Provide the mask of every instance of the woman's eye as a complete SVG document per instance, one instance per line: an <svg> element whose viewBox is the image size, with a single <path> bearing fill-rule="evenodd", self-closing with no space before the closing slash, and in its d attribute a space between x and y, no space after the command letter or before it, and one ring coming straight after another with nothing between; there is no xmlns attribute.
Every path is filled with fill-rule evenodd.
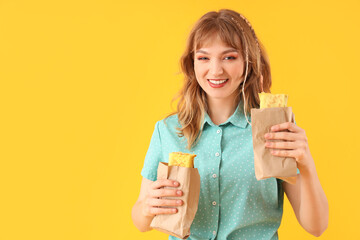
<svg viewBox="0 0 360 240"><path fill-rule="evenodd" d="M236 59L236 57L232 56L227 56L229 57L225 57L225 59L229 59L228 58L232 59ZM209 58L206 57L200 57L196 59L200 60L204 60Z"/></svg>

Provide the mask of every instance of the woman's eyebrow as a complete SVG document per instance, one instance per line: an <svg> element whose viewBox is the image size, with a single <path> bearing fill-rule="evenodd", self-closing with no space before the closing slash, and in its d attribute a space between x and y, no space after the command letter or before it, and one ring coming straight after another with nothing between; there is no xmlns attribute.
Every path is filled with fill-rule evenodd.
<svg viewBox="0 0 360 240"><path fill-rule="evenodd" d="M239 52L235 49L228 49L224 51L221 53L223 54L231 52ZM209 54L209 53L203 50L197 50L196 53L200 53Z"/></svg>

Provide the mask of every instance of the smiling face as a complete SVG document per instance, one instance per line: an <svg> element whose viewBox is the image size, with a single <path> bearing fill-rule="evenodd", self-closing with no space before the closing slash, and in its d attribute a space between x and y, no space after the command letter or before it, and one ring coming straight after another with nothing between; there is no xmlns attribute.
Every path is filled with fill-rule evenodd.
<svg viewBox="0 0 360 240"><path fill-rule="evenodd" d="M243 80L244 66L244 60L240 52L224 43L216 33L206 42L200 48L195 51L194 62L194 70L197 81L201 87L206 93L207 98L232 100L236 97L239 86Z"/></svg>

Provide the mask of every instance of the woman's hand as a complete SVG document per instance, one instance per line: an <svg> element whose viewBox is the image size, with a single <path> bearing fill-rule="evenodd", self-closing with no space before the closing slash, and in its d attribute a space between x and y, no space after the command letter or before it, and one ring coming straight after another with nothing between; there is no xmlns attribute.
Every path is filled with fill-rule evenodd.
<svg viewBox="0 0 360 240"><path fill-rule="evenodd" d="M161 187L179 187L179 183L175 181L167 179L162 179L155 181L151 184L146 197L144 200L144 215L152 217L156 215L163 214L173 214L177 212L177 208L169 208L169 206L181 206L184 202L180 199L161 199L161 197L178 197L183 195L182 191L177 189L173 189L163 188ZM163 206L167 206L166 208Z"/></svg>
<svg viewBox="0 0 360 240"><path fill-rule="evenodd" d="M265 139L270 140L286 140L283 142L278 141L274 142L266 141L265 147L275 149L270 151L274 156L285 157L290 157L294 158L297 162L299 170L303 169L307 169L311 167L315 163L310 153L308 144L308 140L306 136L305 131L294 123L290 122L284 123L272 126L270 133L265 134ZM289 132L285 131L288 130Z"/></svg>

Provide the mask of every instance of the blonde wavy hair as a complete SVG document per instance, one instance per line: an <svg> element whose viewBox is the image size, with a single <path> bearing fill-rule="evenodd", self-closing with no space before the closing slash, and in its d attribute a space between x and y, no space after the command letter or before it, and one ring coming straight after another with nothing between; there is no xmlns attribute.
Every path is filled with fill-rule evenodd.
<svg viewBox="0 0 360 240"><path fill-rule="evenodd" d="M201 126L204 120L205 114L208 110L206 94L197 82L194 70L194 57L196 50L201 48L202 44L214 34L218 34L221 40L229 46L238 50L242 55L246 65L244 80L240 85L237 91L238 93L235 100L237 105L243 97L245 118L247 114L251 115L251 108L259 108L260 102L258 93L262 91L266 92L270 92L271 82L271 76L269 60L264 47L258 39L249 21L242 15L232 10L226 9L222 9L217 12L212 11L205 14L195 23L188 37L185 50L180 60L181 71L184 75L184 83L181 89L172 100L171 103L180 98L175 112L171 113L164 119L166 125L166 118L178 113L178 118L181 128L176 128L178 137L185 137L187 141L187 149L190 150L196 145L201 136L202 130Z"/></svg>

